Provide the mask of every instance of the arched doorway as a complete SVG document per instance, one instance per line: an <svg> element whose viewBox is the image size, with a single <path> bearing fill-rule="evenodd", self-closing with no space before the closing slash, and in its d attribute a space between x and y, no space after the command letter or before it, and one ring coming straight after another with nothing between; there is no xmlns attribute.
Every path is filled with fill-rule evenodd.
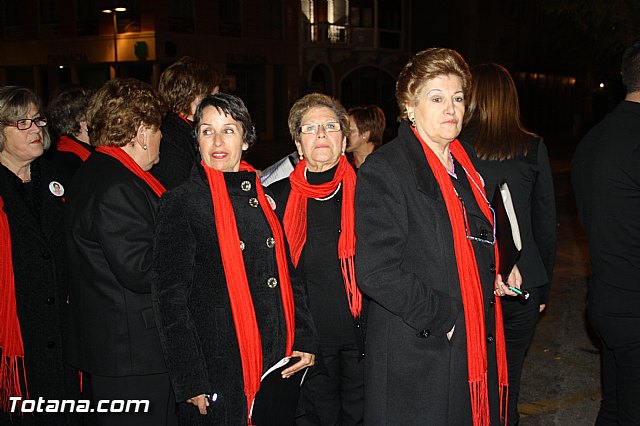
<svg viewBox="0 0 640 426"><path fill-rule="evenodd" d="M314 67L311 73L311 77L309 82L308 91L309 93L316 92L323 93L333 97L333 85L332 80L331 73L329 69L326 65L321 64Z"/></svg>

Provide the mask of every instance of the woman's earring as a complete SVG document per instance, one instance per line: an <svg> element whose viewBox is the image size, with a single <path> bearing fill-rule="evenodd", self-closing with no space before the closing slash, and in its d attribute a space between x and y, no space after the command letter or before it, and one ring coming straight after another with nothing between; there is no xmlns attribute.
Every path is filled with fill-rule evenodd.
<svg viewBox="0 0 640 426"><path fill-rule="evenodd" d="M412 127L415 128L416 128L415 117L410 117L409 119Z"/></svg>
<svg viewBox="0 0 640 426"><path fill-rule="evenodd" d="M299 159L302 160L304 159L304 155L303 153L299 153Z"/></svg>
<svg viewBox="0 0 640 426"><path fill-rule="evenodd" d="M143 150L147 150L148 148L146 143L144 143L143 146Z"/></svg>

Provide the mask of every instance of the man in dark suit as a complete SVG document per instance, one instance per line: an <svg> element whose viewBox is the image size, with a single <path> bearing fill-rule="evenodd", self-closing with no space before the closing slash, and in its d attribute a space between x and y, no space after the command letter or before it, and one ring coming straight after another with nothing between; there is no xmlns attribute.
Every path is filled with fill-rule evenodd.
<svg viewBox="0 0 640 426"><path fill-rule="evenodd" d="M640 40L624 53L621 73L627 92L625 99L583 138L576 151L572 163L572 181L577 203L579 218L586 231L589 242L592 271L588 304L588 315L603 344L602 351L603 398L596 425L640 425Z"/></svg>

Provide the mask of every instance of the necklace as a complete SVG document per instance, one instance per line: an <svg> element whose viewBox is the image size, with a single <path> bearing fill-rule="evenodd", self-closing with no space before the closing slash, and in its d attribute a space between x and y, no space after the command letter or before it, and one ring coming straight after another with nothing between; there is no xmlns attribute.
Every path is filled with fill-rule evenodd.
<svg viewBox="0 0 640 426"><path fill-rule="evenodd" d="M326 201L332 198L337 194L341 187L341 183L340 181L337 187L334 191L333 193L328 196L321 198L314 198L315 200L320 201ZM307 179L307 169L305 166L304 175L306 181Z"/></svg>

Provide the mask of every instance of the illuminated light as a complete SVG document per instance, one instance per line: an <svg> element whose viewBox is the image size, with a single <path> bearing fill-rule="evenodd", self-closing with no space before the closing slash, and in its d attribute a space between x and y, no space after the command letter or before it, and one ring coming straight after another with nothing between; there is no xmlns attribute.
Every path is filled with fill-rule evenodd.
<svg viewBox="0 0 640 426"><path fill-rule="evenodd" d="M574 85L576 82L576 78L574 77L570 77L569 79L569 83L570 85Z"/></svg>
<svg viewBox="0 0 640 426"><path fill-rule="evenodd" d="M59 68L60 69L64 69L64 65L60 65Z"/></svg>
<svg viewBox="0 0 640 426"><path fill-rule="evenodd" d="M604 83L600 83L599 86L600 89L602 89L606 86L605 85Z"/></svg>
<svg viewBox="0 0 640 426"><path fill-rule="evenodd" d="M536 80L538 78L538 74L536 73L531 73L530 76L531 79Z"/></svg>
<svg viewBox="0 0 640 426"><path fill-rule="evenodd" d="M110 9L103 9L102 11L103 13L107 13L109 14L114 12Z"/></svg>
<svg viewBox="0 0 640 426"><path fill-rule="evenodd" d="M114 10L117 12L123 12L127 10L125 7L116 7Z"/></svg>

